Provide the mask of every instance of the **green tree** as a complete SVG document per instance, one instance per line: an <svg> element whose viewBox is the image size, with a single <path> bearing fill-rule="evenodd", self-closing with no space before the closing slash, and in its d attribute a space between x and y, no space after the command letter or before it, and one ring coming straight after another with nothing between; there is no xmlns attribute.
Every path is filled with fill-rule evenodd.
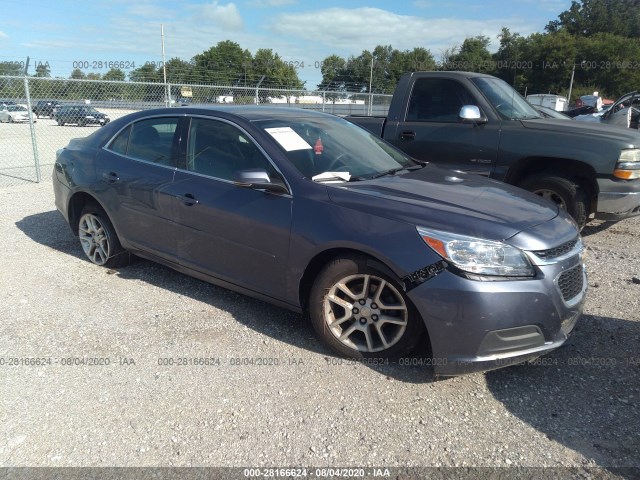
<svg viewBox="0 0 640 480"><path fill-rule="evenodd" d="M69 79L84 79L86 78L86 74L79 69L77 68L71 72Z"/></svg>
<svg viewBox="0 0 640 480"><path fill-rule="evenodd" d="M34 76L37 77L45 77L47 78L51 76L50 73L50 68L48 63L38 63L36 66L36 71Z"/></svg>
<svg viewBox="0 0 640 480"><path fill-rule="evenodd" d="M253 75L257 78L264 76L263 84L277 88L301 89L305 86L299 78L295 66L286 62L276 53L269 49L259 49L254 56L252 64L253 70Z"/></svg>
<svg viewBox="0 0 640 480"><path fill-rule="evenodd" d="M527 39L521 36L517 33L513 33L507 28L503 27L500 34L497 36L500 45L498 50L492 57L494 65L494 75L510 83L515 87L525 84L527 76L532 66L527 60L525 53L527 43Z"/></svg>
<svg viewBox="0 0 640 480"><path fill-rule="evenodd" d="M126 74L120 69L116 68L112 68L102 76L103 80L116 81L125 81L126 77Z"/></svg>
<svg viewBox="0 0 640 480"><path fill-rule="evenodd" d="M18 62L14 62L4 61L0 63L0 76L20 76L24 74L24 67Z"/></svg>
<svg viewBox="0 0 640 480"><path fill-rule="evenodd" d="M529 93L561 93L568 89L572 70L577 58L577 43L575 37L562 31L551 34L543 34L537 33L529 36L523 50L523 57L534 67L526 73L526 83Z"/></svg>
<svg viewBox="0 0 640 480"><path fill-rule="evenodd" d="M129 80L137 82L162 82L162 76L158 74L158 71L155 64L148 62L138 68L133 70L129 74Z"/></svg>
<svg viewBox="0 0 640 480"><path fill-rule="evenodd" d="M494 73L493 65L491 53L489 52L488 47L491 41L489 37L483 36L467 37L458 51L449 57L449 63L443 67L449 70L457 70L478 72L485 73Z"/></svg>
<svg viewBox="0 0 640 480"><path fill-rule="evenodd" d="M558 19L548 23L546 30L551 33L565 31L572 35L589 37L599 33L609 33L630 38L640 38L640 0L583 0L579 2L574 0L569 9L561 13Z"/></svg>
<svg viewBox="0 0 640 480"><path fill-rule="evenodd" d="M347 62L345 59L337 55L333 54L325 58L320 65L322 76L322 81L318 84L317 88L322 91L341 92L346 90L346 83L348 79L348 75L346 70ZM338 98L335 96L331 98Z"/></svg>
<svg viewBox="0 0 640 480"><path fill-rule="evenodd" d="M250 51L241 49L240 45L229 40L225 40L220 42L215 46L195 56L192 60L196 77L201 82L222 84L225 85L237 85L243 83L247 70L251 68L252 57Z"/></svg>
<svg viewBox="0 0 640 480"><path fill-rule="evenodd" d="M437 66L434 58L430 51L422 47L417 47L412 50L403 52L404 56L402 73L417 71L431 71L436 70Z"/></svg>

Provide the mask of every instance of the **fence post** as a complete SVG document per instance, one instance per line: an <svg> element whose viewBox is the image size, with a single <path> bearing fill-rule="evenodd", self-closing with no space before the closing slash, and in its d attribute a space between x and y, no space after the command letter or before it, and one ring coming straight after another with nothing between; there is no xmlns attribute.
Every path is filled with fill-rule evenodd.
<svg viewBox="0 0 640 480"><path fill-rule="evenodd" d="M171 101L171 92L170 83L166 82L164 86L165 107L170 107L172 106Z"/></svg>
<svg viewBox="0 0 640 480"><path fill-rule="evenodd" d="M38 184L41 180L41 176L38 152L35 129L29 89L28 77L25 74L24 79L24 85L28 111L29 115L30 131L35 165L36 175L36 181Z"/></svg>

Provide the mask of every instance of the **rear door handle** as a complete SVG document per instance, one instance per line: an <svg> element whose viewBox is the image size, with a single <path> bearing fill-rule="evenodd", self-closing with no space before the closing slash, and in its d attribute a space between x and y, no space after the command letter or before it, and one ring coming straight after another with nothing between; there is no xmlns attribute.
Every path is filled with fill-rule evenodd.
<svg viewBox="0 0 640 480"><path fill-rule="evenodd" d="M411 131L405 131L400 134L400 139L407 140L414 140L416 137L416 133Z"/></svg>
<svg viewBox="0 0 640 480"><path fill-rule="evenodd" d="M198 204L199 202L192 193L186 193L179 197L186 206L192 206Z"/></svg>
<svg viewBox="0 0 640 480"><path fill-rule="evenodd" d="M103 173L101 177L109 183L114 183L120 180L118 174L115 172L110 172L106 173Z"/></svg>

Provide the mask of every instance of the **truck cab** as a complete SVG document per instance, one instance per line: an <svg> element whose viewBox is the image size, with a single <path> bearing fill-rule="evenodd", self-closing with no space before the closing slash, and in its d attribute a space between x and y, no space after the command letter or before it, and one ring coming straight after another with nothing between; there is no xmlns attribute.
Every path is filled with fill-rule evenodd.
<svg viewBox="0 0 640 480"><path fill-rule="evenodd" d="M404 75L398 83L386 118L347 117L380 136L414 158L456 170L483 175L521 187L542 196L568 211L579 225L585 225L590 218L617 220L640 214L640 133L599 124L589 124L544 118L506 82L493 76L467 72L418 72Z"/></svg>

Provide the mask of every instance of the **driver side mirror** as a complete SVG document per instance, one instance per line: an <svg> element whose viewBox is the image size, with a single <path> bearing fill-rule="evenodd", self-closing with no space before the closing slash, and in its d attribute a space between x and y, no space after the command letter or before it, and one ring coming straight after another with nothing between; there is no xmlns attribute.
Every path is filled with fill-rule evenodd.
<svg viewBox="0 0 640 480"><path fill-rule="evenodd" d="M238 187L269 191L275 193L288 193L288 190L285 185L279 182L272 182L268 173L263 169L248 169L237 171L235 174L234 185Z"/></svg>
<svg viewBox="0 0 640 480"><path fill-rule="evenodd" d="M478 106L474 105L466 105L461 108L459 113L458 118L461 123L466 123L483 124L488 122L487 117L483 114Z"/></svg>

